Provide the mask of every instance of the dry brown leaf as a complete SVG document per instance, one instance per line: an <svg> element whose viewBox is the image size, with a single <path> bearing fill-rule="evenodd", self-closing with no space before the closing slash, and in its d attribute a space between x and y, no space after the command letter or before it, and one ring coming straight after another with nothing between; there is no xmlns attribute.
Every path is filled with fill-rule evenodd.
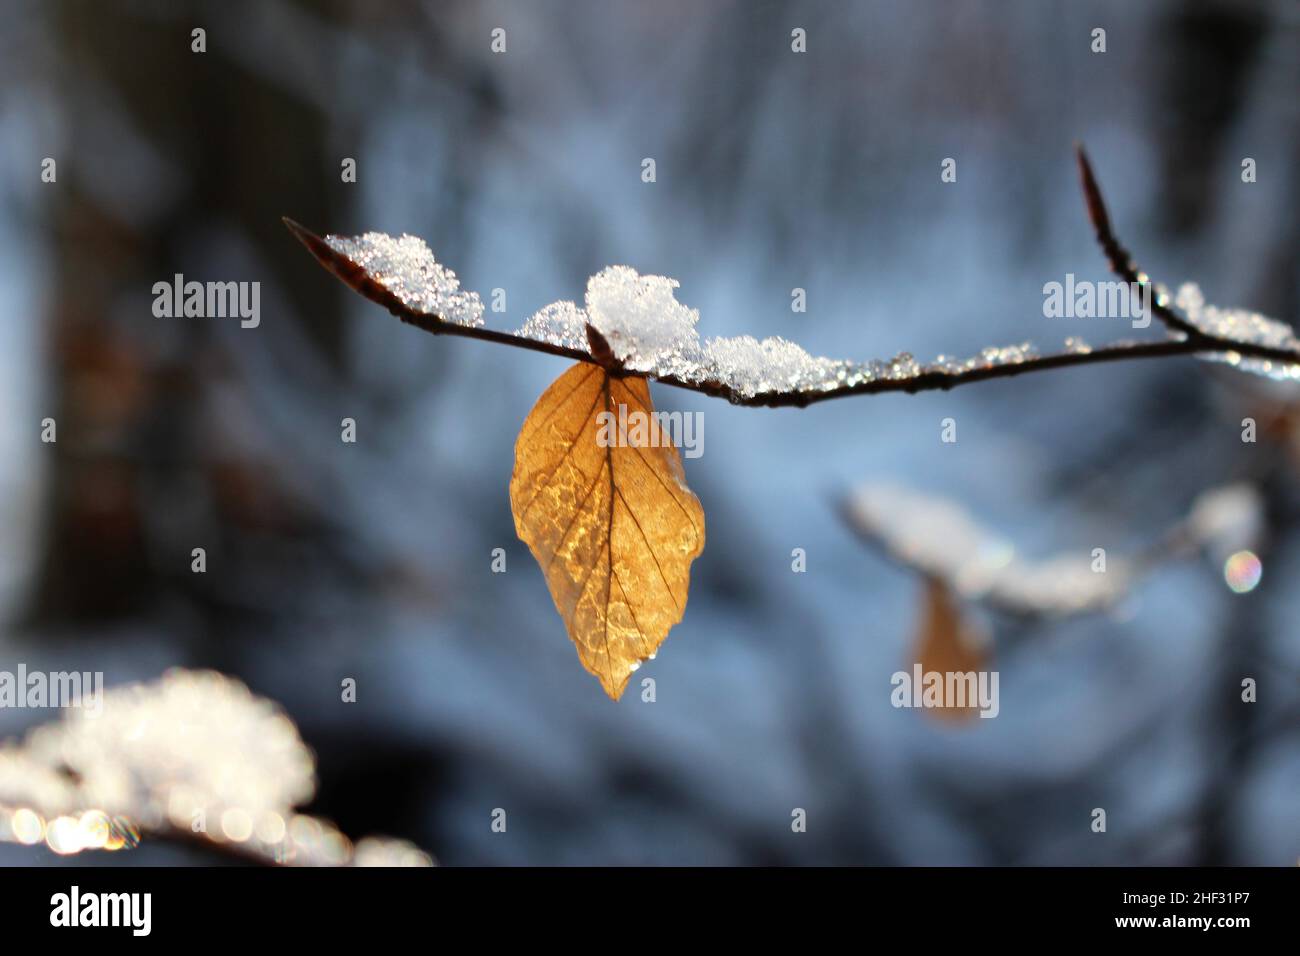
<svg viewBox="0 0 1300 956"><path fill-rule="evenodd" d="M915 643L915 661L920 664L923 675L934 672L944 675L951 673L979 672L986 669L990 659L988 642L982 632L964 619L956 597L947 583L936 577L926 575L922 603L921 620ZM967 706L956 706L957 701L944 699L942 707L926 709L926 713L943 720L964 721L978 714L978 707L969 702Z"/></svg>
<svg viewBox="0 0 1300 956"><path fill-rule="evenodd" d="M542 569L554 601L585 668L595 675L611 698L619 699L632 672L658 649L671 627L681 619L687 600L690 564L704 547L704 512L686 483L678 451L654 421L648 386L643 378L610 376L599 366L580 362L562 375L544 393L529 414L518 437L510 494L517 534L526 542ZM598 444L604 411L618 418L620 404L649 417L649 443L638 447L621 440L606 448Z"/></svg>

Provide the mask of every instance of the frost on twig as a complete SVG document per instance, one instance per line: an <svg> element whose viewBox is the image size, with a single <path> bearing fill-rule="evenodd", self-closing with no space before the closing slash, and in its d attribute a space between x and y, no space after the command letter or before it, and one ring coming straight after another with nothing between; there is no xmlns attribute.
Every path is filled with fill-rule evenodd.
<svg viewBox="0 0 1300 956"><path fill-rule="evenodd" d="M1217 339L1246 344L1257 344L1300 353L1300 342L1289 325L1245 309L1222 308L1206 303L1199 287L1193 283L1185 283L1179 287L1174 302L1195 328ZM1230 350L1202 354L1202 358L1231 365L1241 370L1277 380L1291 381L1300 380L1300 364L1245 356L1238 352Z"/></svg>
<svg viewBox="0 0 1300 956"><path fill-rule="evenodd" d="M843 502L843 516L854 531L902 565L952 588L957 595L1021 617L1058 617L1103 611L1124 600L1143 577L1162 562L1202 547L1219 563L1238 551L1256 547L1263 528L1261 497L1251 485L1238 484L1212 489L1197 497L1187 517L1138 555L1111 555L1100 573L1088 547L1039 559L1023 559L1012 542L984 527L954 502L892 484L871 483L858 486Z"/></svg>
<svg viewBox="0 0 1300 956"><path fill-rule="evenodd" d="M353 843L327 821L295 812L294 808L311 800L315 793L315 760L292 722L274 703L252 694L242 683L214 672L172 670L155 682L129 685L105 692L103 699L64 712L62 718L33 729L22 742L0 745L0 842L44 845L63 856L91 849L113 851L133 848L144 837L193 842L268 864L307 865L431 865L431 858L407 842L373 837Z"/></svg>
<svg viewBox="0 0 1300 956"><path fill-rule="evenodd" d="M443 321L470 327L483 326L483 306L478 293L462 291L455 273L438 263L424 240L406 234L395 238L379 232L369 232L357 237L327 236L325 242L335 251L355 263L406 307L415 312L439 317Z"/></svg>
<svg viewBox="0 0 1300 956"><path fill-rule="evenodd" d="M1172 301L1167 287L1152 280L1115 236L1107 209L1089 159L1081 146L1076 146L1076 158L1087 210L1099 244L1113 272L1128 283L1151 284L1154 291L1152 311L1168 330L1173 340L1183 342L1204 342L1211 347L1198 353L1202 359L1229 364L1241 370L1278 380L1300 380L1300 342L1289 325L1246 309L1217 307L1206 303L1199 287L1193 283L1182 283ZM1252 357L1231 347L1235 345L1250 349L1271 350L1275 354Z"/></svg>
<svg viewBox="0 0 1300 956"><path fill-rule="evenodd" d="M374 231L355 238L317 235L286 218L286 225L326 268L363 295L383 305L400 318L433 333L471 337L604 365L614 374L636 374L749 406L801 406L846 395L939 389L1031 371L1116 360L1194 354L1275 378L1300 379L1300 345L1288 325L1244 311L1212 309L1180 294L1178 315L1165 288L1156 285L1151 309L1169 331L1166 339L1114 342L1094 348L1077 338L1067 339L1062 350L1041 354L1030 342L987 348L970 357L941 356L925 363L904 352L888 360L853 361L809 355L801 346L781 338L701 338L697 330L699 313L676 300L677 280L639 273L627 266L610 266L588 280L584 309L569 301L554 302L533 315L515 332L494 331L483 326L483 306L476 293L462 291L454 273L439 264L423 241L408 235L395 238ZM1081 148L1077 154L1089 216L1112 269L1129 282L1151 284L1114 235L1101 193ZM613 363L589 349L588 328L598 332L611 349Z"/></svg>
<svg viewBox="0 0 1300 956"><path fill-rule="evenodd" d="M820 393L880 380L908 381L925 372L952 374L982 366L1020 362L1037 356L1029 344L986 350L980 355L963 361L941 357L929 365L920 365L906 352L889 361L858 363L811 355L795 343L776 336L758 340L750 336L701 338L697 330L699 313L677 301L675 291L680 285L675 279L653 275L643 276L627 266L610 266L588 280L585 311L569 301L552 303L526 321L517 334L521 337L554 345L582 346L587 324L601 333L623 368L659 379L718 387L744 400L763 394Z"/></svg>
<svg viewBox="0 0 1300 956"><path fill-rule="evenodd" d="M797 344L777 336L758 340L750 336L701 338L697 332L698 312L676 301L677 280L660 276L642 276L627 266L611 266L589 279L584 309L569 301L556 301L533 314L517 332L508 333L482 328L482 306L477 294L461 292L455 274L438 264L426 244L414 237L368 233L360 237L318 237L294 223L288 225L324 265L359 292L385 305L398 316L431 332L475 337L592 362L598 361L588 346L587 327L600 331L618 362L618 369L746 404L801 405L839 394L948 387L973 373L1036 362L1041 356L1031 343L985 348L977 355L960 359L943 355L926 364L903 352L891 359L863 362L812 356ZM1089 355L1090 349L1078 339L1069 339L1063 356L1074 359Z"/></svg>

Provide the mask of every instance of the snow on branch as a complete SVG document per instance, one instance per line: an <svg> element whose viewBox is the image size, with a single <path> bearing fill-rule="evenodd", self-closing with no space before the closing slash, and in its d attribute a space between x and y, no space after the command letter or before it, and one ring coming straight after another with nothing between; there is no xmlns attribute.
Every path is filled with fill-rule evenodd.
<svg viewBox="0 0 1300 956"><path fill-rule="evenodd" d="M328 866L429 866L432 858L404 840L371 837L354 843L326 820L299 813L293 808L311 801L316 791L315 760L290 719L272 702L254 695L242 683L215 672L171 670L157 681L114 688L101 699L64 711L61 719L35 727L21 743L11 741L0 744L0 842L45 846L63 856L88 850L127 851L148 838L201 845L211 850L269 865Z"/></svg>
<svg viewBox="0 0 1300 956"><path fill-rule="evenodd" d="M1030 372L1106 361L1191 354L1277 379L1300 380L1300 344L1289 326L1249 311L1206 306L1195 286L1183 286L1172 305L1170 293L1140 270L1114 235L1098 185L1082 148L1076 150L1086 204L1099 242L1113 271L1128 282L1153 285L1152 311L1166 327L1166 339L1116 342L1094 348L1075 338L1068 339L1062 351L1043 354L1028 342L984 349L976 356L919 362L907 352L888 360L853 361L812 356L797 344L781 338L723 337L702 339L697 329L699 313L676 300L677 280L660 276L643 276L627 266L610 266L588 280L584 308L569 300L550 304L532 316L514 333L485 328L479 295L461 290L456 275L439 263L422 239L371 232L358 237L318 236L286 217L285 224L322 265L359 293L382 305L399 318L429 332L481 339L597 364L616 375L637 375L749 406L799 406L850 395L951 389L958 385Z"/></svg>
<svg viewBox="0 0 1300 956"><path fill-rule="evenodd" d="M1257 547L1263 532L1263 501L1257 489L1245 483L1209 489L1197 498L1186 516L1138 554L1112 555L1098 574L1097 555L1083 548L1036 559L1021 556L1013 542L982 525L955 502L890 483L876 482L859 485L841 501L841 514L851 530L902 566L948 586L959 596L1014 616L1032 618L1058 618L1107 610L1125 600L1148 573L1167 561L1201 549L1225 567L1225 579L1233 574L1233 557Z"/></svg>

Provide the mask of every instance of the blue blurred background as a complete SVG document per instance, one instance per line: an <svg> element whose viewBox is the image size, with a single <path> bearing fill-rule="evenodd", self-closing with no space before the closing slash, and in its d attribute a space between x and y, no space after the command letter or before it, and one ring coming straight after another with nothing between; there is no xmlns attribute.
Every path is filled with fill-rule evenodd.
<svg viewBox="0 0 1300 956"><path fill-rule="evenodd" d="M1126 363L1034 375L938 393L851 398L801 410L747 409L656 385L658 407L704 412L705 455L686 464L709 521L686 615L642 672L658 685L653 705L631 688L617 705L580 666L534 561L515 536L506 493L519 425L563 361L479 342L435 339L399 323L325 274L279 224L285 214L322 233L416 233L483 298L503 287L508 308L488 323L510 329L548 301L581 297L587 276L613 262L676 278L705 335L779 335L836 358L970 354L987 345L1135 336L1124 322L1043 318L1044 282L1107 276L1084 215L1070 149L1087 143L1120 234L1157 279L1200 282L1209 300L1293 320L1300 312L1300 11L1290 2L827 2L31 3L3 0L0 66L0 667L103 670L109 684L153 677L169 666L215 667L282 703L320 759L319 811L350 832L406 836L447 864L1295 864L1300 851L1300 595L1291 588L1300 558L1298 395L1193 359ZM1269 519L1261 586L1237 596L1205 559L1164 564L1117 612L1040 625L989 617L1001 679L1001 715L953 727L889 705L890 674L909 665L922 582L865 546L843 523L836 499L860 482L887 479L957 500L1030 554L1146 546L1207 487L1245 479L1262 489ZM153 317L151 286L180 272L190 279L260 281L262 323ZM203 851L145 845L111 863L211 862ZM1 845L0 864L54 862L43 849ZM0 710L0 739L49 715ZM1267 422L1256 445L1239 440L1245 415ZM38 441L45 416L58 419L58 444ZM208 573L190 573L190 550L207 548ZM1245 676L1259 681L1259 703L1239 702ZM339 442L342 417L358 421L358 443ZM58 183L40 181L42 158L57 158ZM340 703L343 678L358 680L358 702ZM791 288L807 289L807 313L791 312ZM958 421L958 443L938 440L945 417ZM192 28L207 30L207 53L190 52ZM808 572L791 573L791 549L806 549ZM1257 160L1258 182L1241 182L1242 157ZM790 831L793 807L807 809L807 833ZM1107 808L1107 833L1090 830L1093 807ZM791 52L791 29L807 30L807 53ZM496 807L510 814L507 834L489 828ZM343 158L357 160L357 183L340 181ZM490 572L496 547L507 550L508 573ZM641 182L642 158L656 159L657 182ZM939 180L946 157L957 159L957 183ZM1106 53L1090 51L1095 27L1107 30Z"/></svg>

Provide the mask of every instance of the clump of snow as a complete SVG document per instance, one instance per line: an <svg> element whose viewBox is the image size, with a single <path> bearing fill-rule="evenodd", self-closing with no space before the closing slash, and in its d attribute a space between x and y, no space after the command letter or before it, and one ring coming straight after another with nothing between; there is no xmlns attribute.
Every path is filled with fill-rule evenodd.
<svg viewBox="0 0 1300 956"><path fill-rule="evenodd" d="M634 371L675 373L669 369L689 370L699 363L700 356L699 338L696 328L699 312L676 301L677 280L655 275L642 276L628 266L610 266L589 279L586 293L587 321L602 335L624 367Z"/></svg>
<svg viewBox="0 0 1300 956"><path fill-rule="evenodd" d="M1208 353L1202 356L1208 360L1230 364L1242 370L1277 380L1300 380L1300 342L1289 325L1245 309L1222 308L1206 303L1202 291L1195 283L1185 283L1178 288L1174 303L1196 328L1212 336L1232 341L1297 351L1297 362L1292 363L1242 356L1236 353Z"/></svg>
<svg viewBox="0 0 1300 956"><path fill-rule="evenodd" d="M844 380L838 377L849 368L849 363L811 355L797 344L778 337L766 338L760 341L749 335L731 338L715 338L708 341L705 352L710 377L727 384L744 397L767 392L798 392L819 390Z"/></svg>
<svg viewBox="0 0 1300 956"><path fill-rule="evenodd" d="M195 805L210 808L238 807L252 813L307 803L315 793L315 761L293 725L273 703L253 695L242 683L212 672L176 670L153 683L130 685L105 692L101 713L71 708L61 721L34 730L26 749L27 758L73 768L78 776L80 797L106 810L149 818L167 813L168 801L180 793ZM0 792L7 803L14 795Z"/></svg>
<svg viewBox="0 0 1300 956"><path fill-rule="evenodd" d="M324 240L332 249L361 266L370 277L392 293L411 311L438 317L450 323L474 327L484 325L484 308L478 293L461 290L456 274L439 263L425 242L407 233L395 238L384 233L368 232L357 237L326 236Z"/></svg>
<svg viewBox="0 0 1300 956"><path fill-rule="evenodd" d="M586 335L586 313L577 307L574 302L565 300L549 304L528 318L517 334L532 340L573 349L585 350L589 347Z"/></svg>
<svg viewBox="0 0 1300 956"><path fill-rule="evenodd" d="M52 852L67 856L87 850L132 849L143 837L180 834L222 845L237 844L241 852L271 863L302 865L431 865L432 859L407 842L383 838L361 840L354 855L350 841L328 821L298 813L294 808L311 800L316 792L315 759L293 723L272 701L254 695L241 682L215 672L172 670L158 680L108 690L99 700L61 711L59 718L32 729L22 742L0 742L0 842L45 843ZM208 826L197 830L192 827L201 814Z"/></svg>
<svg viewBox="0 0 1300 956"><path fill-rule="evenodd" d="M1192 540L1205 546L1221 561L1237 551L1257 548L1264 534L1265 520L1265 505L1260 492L1250 484L1238 483L1213 489L1203 493L1195 500L1188 518L1188 525Z"/></svg>

